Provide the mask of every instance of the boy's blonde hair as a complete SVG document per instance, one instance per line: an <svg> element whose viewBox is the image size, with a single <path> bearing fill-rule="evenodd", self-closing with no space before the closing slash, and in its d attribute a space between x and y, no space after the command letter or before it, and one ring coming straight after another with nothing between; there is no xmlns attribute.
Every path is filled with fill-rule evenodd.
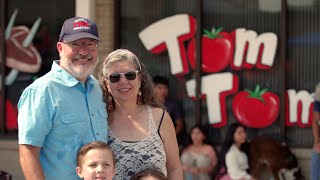
<svg viewBox="0 0 320 180"><path fill-rule="evenodd" d="M114 166L116 162L113 150L111 149L109 145L104 142L100 141L94 141L87 144L80 148L77 154L77 166L80 167L82 166L84 157L90 150L97 149L107 150L111 152Z"/></svg>

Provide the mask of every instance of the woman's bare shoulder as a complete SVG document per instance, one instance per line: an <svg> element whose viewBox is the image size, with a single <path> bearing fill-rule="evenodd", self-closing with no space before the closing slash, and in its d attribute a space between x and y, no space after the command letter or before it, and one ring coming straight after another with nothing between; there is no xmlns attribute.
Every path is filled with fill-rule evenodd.
<svg viewBox="0 0 320 180"><path fill-rule="evenodd" d="M214 147L212 145L208 144L204 144L204 147L205 149L214 150Z"/></svg>
<svg viewBox="0 0 320 180"><path fill-rule="evenodd" d="M152 112L153 110L153 115L154 121L156 126L159 127L161 126L160 132L160 133L164 130L166 131L172 128L174 132L174 126L169 114L164 109L156 107L153 107ZM160 126L160 122L161 124Z"/></svg>
<svg viewBox="0 0 320 180"><path fill-rule="evenodd" d="M157 107L152 107L152 111L153 117L155 124L156 124L158 125L160 122L163 114L163 118L165 118L166 112L164 109Z"/></svg>
<svg viewBox="0 0 320 180"><path fill-rule="evenodd" d="M164 110L163 108L157 107L151 107L151 108L154 114L155 113L161 113L161 115Z"/></svg>

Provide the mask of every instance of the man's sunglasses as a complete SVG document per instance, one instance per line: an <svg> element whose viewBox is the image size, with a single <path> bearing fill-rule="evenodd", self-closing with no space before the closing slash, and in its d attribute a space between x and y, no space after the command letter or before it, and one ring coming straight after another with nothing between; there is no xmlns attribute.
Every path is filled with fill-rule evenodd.
<svg viewBox="0 0 320 180"><path fill-rule="evenodd" d="M137 74L140 73L138 70L136 71L130 71L126 73L114 73L109 76L109 78L108 78L111 83L116 83L120 81L122 75L123 76L126 78L126 79L131 81L136 79Z"/></svg>

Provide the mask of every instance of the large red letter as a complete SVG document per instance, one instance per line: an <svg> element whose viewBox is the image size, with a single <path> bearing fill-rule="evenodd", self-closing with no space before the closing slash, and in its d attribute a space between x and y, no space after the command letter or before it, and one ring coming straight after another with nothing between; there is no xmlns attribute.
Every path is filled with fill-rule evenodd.
<svg viewBox="0 0 320 180"><path fill-rule="evenodd" d="M171 73L175 75L181 75L185 74L189 72L186 52L183 42L194 37L196 27L195 26L195 20L193 17L186 14L181 14L165 18L150 25L144 29L139 33L139 36L146 49L154 53L159 53L164 51L167 49L168 51L170 62Z"/></svg>
<svg viewBox="0 0 320 180"><path fill-rule="evenodd" d="M226 96L234 93L238 91L238 77L228 72L221 73L206 75L201 78L201 93L206 96L207 105L209 121L215 128L221 127L227 124L226 100ZM196 83L194 79L188 81L186 85L187 91L189 97L195 97L195 87Z"/></svg>
<svg viewBox="0 0 320 180"><path fill-rule="evenodd" d="M313 102L314 100L308 91L302 90L298 92L295 91L297 90L289 89L287 92L286 113L286 125L289 126L293 126L297 124L298 126L303 128L307 126L310 126L312 122L312 112Z"/></svg>

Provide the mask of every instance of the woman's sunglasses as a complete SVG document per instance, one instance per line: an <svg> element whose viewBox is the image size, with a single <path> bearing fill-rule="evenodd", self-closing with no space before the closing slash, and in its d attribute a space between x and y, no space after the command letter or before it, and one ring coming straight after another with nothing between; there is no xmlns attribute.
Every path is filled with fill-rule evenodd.
<svg viewBox="0 0 320 180"><path fill-rule="evenodd" d="M136 71L130 71L126 73L114 73L109 76L109 78L108 78L111 83L116 83L120 81L122 75L123 76L126 78L126 79L131 81L136 79L137 74L140 73L138 70Z"/></svg>

